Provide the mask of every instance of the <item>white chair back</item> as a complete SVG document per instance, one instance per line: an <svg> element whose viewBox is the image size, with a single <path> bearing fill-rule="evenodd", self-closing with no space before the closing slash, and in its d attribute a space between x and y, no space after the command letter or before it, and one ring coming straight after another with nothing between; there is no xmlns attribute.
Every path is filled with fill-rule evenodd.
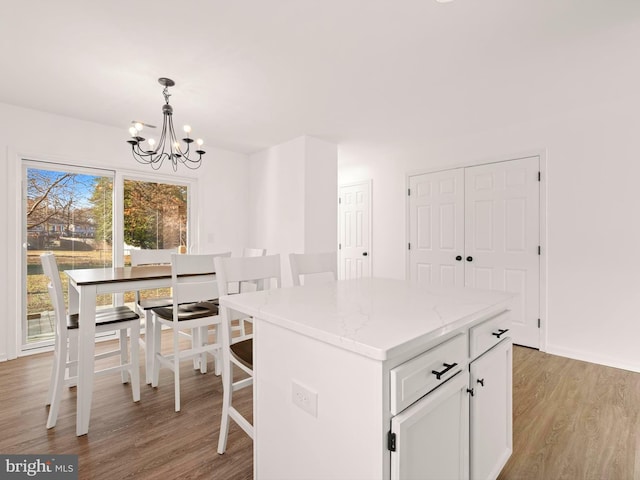
<svg viewBox="0 0 640 480"><path fill-rule="evenodd" d="M308 274L319 277L323 273L328 279L330 275L334 281L337 279L337 256L336 252L325 252L327 253L305 254L297 254L293 253L289 255L292 278L294 286L301 286L301 281L300 276L304 276L305 283L308 278Z"/></svg>
<svg viewBox="0 0 640 480"><path fill-rule="evenodd" d="M151 265L155 265L170 264L172 255L176 254L178 250L174 249L132 249L130 253L131 264L132 266Z"/></svg>
<svg viewBox="0 0 640 480"><path fill-rule="evenodd" d="M274 255L255 257L242 257L216 258L215 263L220 295L227 295L229 292L229 284L241 282L244 287L244 282L255 282L256 289L261 290L265 286L270 286L271 280L275 280L275 287L280 288L281 282L280 255Z"/></svg>
<svg viewBox="0 0 640 480"><path fill-rule="evenodd" d="M246 257L265 256L266 254L266 249L252 248L244 248L242 253L242 257Z"/></svg>
<svg viewBox="0 0 640 480"><path fill-rule="evenodd" d="M174 318L177 318L178 305L188 303L210 300L218 298L218 282L216 278L214 260L217 258L230 258L231 252L224 253L199 255L193 254L174 254L171 256L172 274L172 281L173 307L175 311Z"/></svg>
<svg viewBox="0 0 640 480"><path fill-rule="evenodd" d="M55 327L57 338L64 338L65 335L62 329L66 329L66 309L62 284L55 255L51 251L40 255L44 273L48 279L48 292L54 309L55 317Z"/></svg>

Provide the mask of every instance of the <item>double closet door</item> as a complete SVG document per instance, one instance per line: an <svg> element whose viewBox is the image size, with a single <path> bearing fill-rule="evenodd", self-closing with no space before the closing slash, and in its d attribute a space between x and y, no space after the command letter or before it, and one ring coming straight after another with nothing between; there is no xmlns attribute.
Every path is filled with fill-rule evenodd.
<svg viewBox="0 0 640 480"><path fill-rule="evenodd" d="M514 343L539 348L540 274L540 193L539 156L418 175L409 176L409 278L435 286L459 286L515 292L520 294L512 306L512 336Z"/></svg>

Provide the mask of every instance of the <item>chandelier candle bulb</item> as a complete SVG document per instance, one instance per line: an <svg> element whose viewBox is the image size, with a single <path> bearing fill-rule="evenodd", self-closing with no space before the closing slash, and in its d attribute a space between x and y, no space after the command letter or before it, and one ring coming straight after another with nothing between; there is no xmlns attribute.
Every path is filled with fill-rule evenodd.
<svg viewBox="0 0 640 480"><path fill-rule="evenodd" d="M145 125L141 122L133 121L133 126L129 130L132 138L126 141L131 145L134 159L140 163L149 165L155 170L160 169L165 160L170 162L175 173L180 164L190 169L198 169L201 165L202 157L206 152L200 148L203 143L202 139L197 140L198 148L195 152L197 158L191 156L190 145L194 140L190 139L191 126L185 124L183 128L187 138L182 139L185 145L181 147L174 130L173 121L173 108L169 103L170 94L168 88L175 86L175 81L163 77L157 80L164 88L162 92L166 103L162 106L163 119L162 130L158 144L154 139L149 139L147 143L149 150L145 150L140 144L146 139L138 135ZM153 125L147 124L148 128L155 128Z"/></svg>

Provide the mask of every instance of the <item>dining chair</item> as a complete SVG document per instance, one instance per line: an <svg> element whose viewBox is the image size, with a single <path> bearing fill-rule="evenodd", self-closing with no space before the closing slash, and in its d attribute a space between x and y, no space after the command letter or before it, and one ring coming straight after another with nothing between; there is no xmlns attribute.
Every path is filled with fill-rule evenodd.
<svg viewBox="0 0 640 480"><path fill-rule="evenodd" d="M266 254L266 249L254 248L249 248L245 247L244 249L243 247L242 257L246 257L265 256Z"/></svg>
<svg viewBox="0 0 640 480"><path fill-rule="evenodd" d="M154 308L171 306L172 300L170 296L154 297L149 297L143 298L140 291L135 291L135 304L137 311L145 318L145 336L141 337L139 342L145 351L145 378L146 384L151 384L153 369L153 317L151 311ZM132 249L130 253L130 262L132 267L140 266L161 265L169 265L171 262L171 255L178 251L175 249Z"/></svg>
<svg viewBox="0 0 640 480"><path fill-rule="evenodd" d="M50 407L46 427L52 429L56 424L62 391L65 385L72 386L77 384L78 349L78 314L67 314L61 280L56 259L53 253L43 253L40 257L44 272L48 280L48 290L54 310L55 337L54 344L54 361L47 396L47 403ZM139 359L138 341L140 334L140 318L138 314L126 306L120 306L96 310L96 333L114 332L119 331L119 348L96 355L96 360L119 355L121 364L95 371L96 376L121 371L123 384L129 382L132 388L133 401L137 403L140 399ZM130 343L127 337L127 330L130 336Z"/></svg>
<svg viewBox="0 0 640 480"><path fill-rule="evenodd" d="M218 285L215 274L214 259L218 257L223 258L231 254L227 253L217 255L173 254L171 258L173 304L168 307L152 308L154 327L153 352L153 368L152 387L158 387L160 366L167 367L174 372L175 412L180 411L180 361L186 359L199 358L201 373L206 373L206 354L211 353L214 357L216 373L220 371L220 347L217 327L220 323L217 306L211 301L218 298ZM173 345L170 354L162 354L161 335L162 326L168 327L172 332ZM192 330L192 339L190 348L181 348L179 340L183 330ZM208 343L208 329L211 325L216 327L216 343Z"/></svg>
<svg viewBox="0 0 640 480"><path fill-rule="evenodd" d="M256 248L249 248L245 247L242 251L242 257L249 257L266 256L266 249ZM247 323L250 323L250 319L244 318L236 320L237 324L232 325L232 331L239 331L241 336L246 335L247 327ZM256 290L255 283L257 282L245 282L241 289L244 291ZM241 287L239 283L237 283L228 286L228 293L238 293Z"/></svg>
<svg viewBox="0 0 640 480"><path fill-rule="evenodd" d="M302 284L301 280L306 283L308 279L314 281L321 277L334 280L337 280L337 257L336 252L328 252L324 253L319 253L299 254L293 253L289 255L290 265L294 287Z"/></svg>
<svg viewBox="0 0 640 480"><path fill-rule="evenodd" d="M243 317L240 313L228 308L220 307L221 324L220 335L222 354L223 407L218 446L218 453L222 454L226 449L229 425L229 419L232 419L253 439L253 425L245 418L239 412L232 404L233 392L253 385L253 335L249 334L233 336L232 332L231 323L233 319L239 319ZM271 256L219 258L215 259L216 273L220 296L229 294L229 285L248 283L256 287L250 290L269 288L275 283L275 288L279 288L281 284L280 255L269 255ZM236 366L248 376L234 381L234 370Z"/></svg>

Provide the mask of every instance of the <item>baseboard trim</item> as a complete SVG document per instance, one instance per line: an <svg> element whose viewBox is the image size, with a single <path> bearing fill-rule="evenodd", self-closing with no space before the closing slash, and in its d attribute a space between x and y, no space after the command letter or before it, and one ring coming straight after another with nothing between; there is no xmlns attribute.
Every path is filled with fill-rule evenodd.
<svg viewBox="0 0 640 480"><path fill-rule="evenodd" d="M640 373L640 364L627 363L610 357L597 355L592 352L585 352L569 349L555 345L547 344L546 353L552 354L578 360L602 365L634 372L636 373Z"/></svg>

